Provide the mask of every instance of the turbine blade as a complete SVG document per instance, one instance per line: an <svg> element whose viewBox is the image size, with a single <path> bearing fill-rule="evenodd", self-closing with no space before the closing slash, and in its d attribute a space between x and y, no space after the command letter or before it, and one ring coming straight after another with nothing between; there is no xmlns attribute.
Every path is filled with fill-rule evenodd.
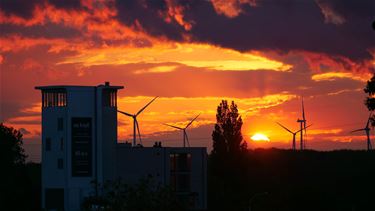
<svg viewBox="0 0 375 211"><path fill-rule="evenodd" d="M164 124L164 125L175 128L181 130L183 130L183 128L171 125L167 124Z"/></svg>
<svg viewBox="0 0 375 211"><path fill-rule="evenodd" d="M306 127L299 130L294 133L296 133L301 132L299 131L304 130L308 128L314 124L311 124Z"/></svg>
<svg viewBox="0 0 375 211"><path fill-rule="evenodd" d="M138 133L139 141L140 139L140 144L142 145L141 135L138 122L135 118L135 120Z"/></svg>
<svg viewBox="0 0 375 211"><path fill-rule="evenodd" d="M144 110L155 100L157 100L155 99L159 97L157 96L154 98L140 110L137 112L135 116L137 116Z"/></svg>
<svg viewBox="0 0 375 211"><path fill-rule="evenodd" d="M185 129L189 127L192 123L193 122L201 115L199 113L195 118L190 121L185 128Z"/></svg>
<svg viewBox="0 0 375 211"><path fill-rule="evenodd" d="M364 128L363 129L359 129L351 131L350 133L362 131L363 131L367 130Z"/></svg>
<svg viewBox="0 0 375 211"><path fill-rule="evenodd" d="M127 116L133 117L133 115L126 112L121 111L119 110L116 111Z"/></svg>
<svg viewBox="0 0 375 211"><path fill-rule="evenodd" d="M276 121L277 124L289 132L293 134L294 133L287 128L281 124L277 122Z"/></svg>

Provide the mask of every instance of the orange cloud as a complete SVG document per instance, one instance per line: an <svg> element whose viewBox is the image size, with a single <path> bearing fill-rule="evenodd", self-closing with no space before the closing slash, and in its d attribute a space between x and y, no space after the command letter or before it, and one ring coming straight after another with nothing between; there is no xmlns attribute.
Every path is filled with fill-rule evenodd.
<svg viewBox="0 0 375 211"><path fill-rule="evenodd" d="M164 20L168 23L172 22L173 19L187 31L190 31L192 27L192 23L185 20L184 16L184 12L185 8L183 6L179 5L173 0L166 0L167 6L168 8L165 16L166 16Z"/></svg>
<svg viewBox="0 0 375 211"><path fill-rule="evenodd" d="M253 53L243 53L233 50L218 47L207 44L196 44L159 42L151 47L135 48L111 47L86 50L81 51L79 55L67 58L59 64L80 63L86 66L109 64L115 65L144 62L145 63L156 63L154 64L173 62L193 67L201 67L214 70L242 71L264 69L279 71L288 71L292 66L281 62L269 59Z"/></svg>
<svg viewBox="0 0 375 211"><path fill-rule="evenodd" d="M329 134L337 134L343 132L343 130L339 128L335 128L333 129L312 129L308 131L309 136L310 135L314 135Z"/></svg>
<svg viewBox="0 0 375 211"><path fill-rule="evenodd" d="M179 66L175 65L160 65L162 66L158 66L147 69L143 69L135 71L134 72L135 74L152 73L163 73L175 71L175 69Z"/></svg>
<svg viewBox="0 0 375 211"><path fill-rule="evenodd" d="M364 74L358 75L360 74L356 74L349 72L329 72L325 73L317 74L312 75L312 77L311 79L315 81L333 81L339 79L349 79L361 81L365 81L364 82L371 78L371 74L370 73Z"/></svg>
<svg viewBox="0 0 375 211"><path fill-rule="evenodd" d="M256 0L211 0L211 2L216 12L221 15L225 15L227 17L232 18L236 17L243 12L242 7L244 5L256 6Z"/></svg>
<svg viewBox="0 0 375 211"><path fill-rule="evenodd" d="M148 36L144 33L131 28L122 24L116 19L117 11L112 1L98 1L86 0L81 2L85 9L77 10L69 10L57 8L47 2L37 5L34 9L32 18L28 19L24 19L20 17L12 15L5 15L0 9L0 23L26 26L43 25L47 23L61 24L65 26L74 28L80 31L85 39L79 40L87 42L87 38L93 36L108 40L129 40L134 39L138 40Z"/></svg>
<svg viewBox="0 0 375 211"><path fill-rule="evenodd" d="M345 89L334 92L331 92L326 95L330 96L339 95L344 93L353 92L360 92L364 90L361 88L357 88L359 89Z"/></svg>
<svg viewBox="0 0 375 211"><path fill-rule="evenodd" d="M29 38L23 37L16 35L12 36L4 37L0 37L0 52L5 52L9 51L16 52L22 50L28 49L35 46L42 45L52 46L53 45L58 46L62 49L69 50L69 49L73 49L73 46L63 39L57 39L35 38ZM51 48L49 52L56 52L55 48Z"/></svg>
<svg viewBox="0 0 375 211"><path fill-rule="evenodd" d="M332 56L322 53L304 52L300 52L308 64L310 68L313 72L317 72L319 73L324 72L328 69L335 72L352 72L358 74L369 73L373 67L373 63L375 58L374 53L372 59L359 62L354 61L346 57L340 56ZM369 51L370 53L373 51Z"/></svg>

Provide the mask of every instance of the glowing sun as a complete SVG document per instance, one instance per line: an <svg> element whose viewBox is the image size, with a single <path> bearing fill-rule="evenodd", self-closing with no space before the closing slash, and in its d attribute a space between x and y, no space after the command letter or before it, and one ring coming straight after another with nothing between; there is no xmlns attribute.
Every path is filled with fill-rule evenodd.
<svg viewBox="0 0 375 211"><path fill-rule="evenodd" d="M270 140L266 135L259 133L254 134L251 138L251 140L256 141L264 141L269 142Z"/></svg>

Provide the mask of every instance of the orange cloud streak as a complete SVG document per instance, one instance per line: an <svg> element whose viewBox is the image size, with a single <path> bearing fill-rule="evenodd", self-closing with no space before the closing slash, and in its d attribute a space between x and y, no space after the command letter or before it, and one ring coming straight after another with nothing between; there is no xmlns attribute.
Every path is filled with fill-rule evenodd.
<svg viewBox="0 0 375 211"><path fill-rule="evenodd" d="M80 63L86 66L109 64L115 65L124 64L145 62L146 63L165 63L172 62L194 67L201 67L214 70L241 71L263 69L279 71L288 71L293 66L251 53L243 53L233 50L217 47L207 44L198 44L176 43L161 42L159 43L155 43L152 47L134 48L113 47L92 49L81 51L79 55L68 58L61 62L59 64Z"/></svg>
<svg viewBox="0 0 375 211"><path fill-rule="evenodd" d="M338 79L345 79L345 78L354 80L363 81L365 82L366 81L370 78L371 78L371 74L370 73L366 73L359 75L357 73L357 75L351 72L329 72L325 73L317 74L312 75L312 80L317 81L332 81Z"/></svg>
<svg viewBox="0 0 375 211"><path fill-rule="evenodd" d="M224 15L229 18L234 18L243 13L242 6L247 4L248 5L252 6L256 6L256 0L211 0L211 2L216 12L221 15Z"/></svg>

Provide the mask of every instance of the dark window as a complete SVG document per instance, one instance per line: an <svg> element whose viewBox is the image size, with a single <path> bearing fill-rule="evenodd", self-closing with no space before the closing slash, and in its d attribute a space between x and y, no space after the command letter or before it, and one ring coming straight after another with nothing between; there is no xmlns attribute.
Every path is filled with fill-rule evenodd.
<svg viewBox="0 0 375 211"><path fill-rule="evenodd" d="M170 154L170 165L171 171L182 172L190 172L191 170L191 154L187 153L176 153L174 154Z"/></svg>
<svg viewBox="0 0 375 211"><path fill-rule="evenodd" d="M191 154L187 153L173 153L175 154L170 154L170 184L173 189L177 192L188 192L190 191L191 181Z"/></svg>
<svg viewBox="0 0 375 211"><path fill-rule="evenodd" d="M57 165L58 169L63 169L63 159L59 158L57 161Z"/></svg>
<svg viewBox="0 0 375 211"><path fill-rule="evenodd" d="M113 89L103 89L102 98L102 102L103 106L110 107L116 107L117 105L117 90Z"/></svg>
<svg viewBox="0 0 375 211"><path fill-rule="evenodd" d="M63 122L63 118L58 118L57 127L58 131L64 130L63 129L63 124L64 126Z"/></svg>
<svg viewBox="0 0 375 211"><path fill-rule="evenodd" d="M45 207L47 210L49 209L64 210L64 189L58 188L49 188L45 189Z"/></svg>
<svg viewBox="0 0 375 211"><path fill-rule="evenodd" d="M48 151L52 150L51 149L51 139L50 138L46 138L45 146L45 150Z"/></svg>

